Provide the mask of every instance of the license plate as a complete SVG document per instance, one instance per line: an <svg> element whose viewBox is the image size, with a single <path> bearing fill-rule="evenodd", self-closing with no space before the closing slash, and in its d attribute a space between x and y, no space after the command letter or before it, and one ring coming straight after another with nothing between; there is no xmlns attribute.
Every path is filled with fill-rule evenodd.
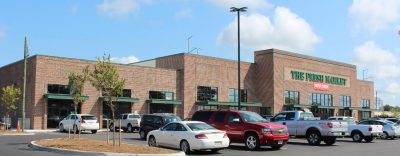
<svg viewBox="0 0 400 156"><path fill-rule="evenodd" d="M215 143L214 141L215 145L222 145L222 141L215 141Z"/></svg>
<svg viewBox="0 0 400 156"><path fill-rule="evenodd" d="M283 142L284 141L280 140L279 139L278 144L283 144Z"/></svg>

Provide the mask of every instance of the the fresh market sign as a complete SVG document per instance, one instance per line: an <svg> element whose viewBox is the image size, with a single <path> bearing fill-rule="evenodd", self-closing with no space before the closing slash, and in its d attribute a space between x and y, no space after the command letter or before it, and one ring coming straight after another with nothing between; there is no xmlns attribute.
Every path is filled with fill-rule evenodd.
<svg viewBox="0 0 400 156"><path fill-rule="evenodd" d="M313 72L305 71L294 69L285 69L287 74L285 75L286 79L296 80L310 82L317 82L336 85L342 86L349 87L349 83L348 78L341 77L333 75L324 74Z"/></svg>

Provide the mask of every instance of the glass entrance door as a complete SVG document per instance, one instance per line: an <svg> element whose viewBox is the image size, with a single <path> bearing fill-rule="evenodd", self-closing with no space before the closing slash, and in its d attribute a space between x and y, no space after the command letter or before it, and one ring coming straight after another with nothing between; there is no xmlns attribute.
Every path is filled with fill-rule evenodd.
<svg viewBox="0 0 400 156"><path fill-rule="evenodd" d="M71 113L74 113L74 109L72 100L68 100L52 99L48 99L48 103L47 108L48 106L47 115L47 128L58 128L59 125L58 125L60 121ZM76 113L80 113L81 112L80 108L80 104L77 109L78 112Z"/></svg>
<svg viewBox="0 0 400 156"><path fill-rule="evenodd" d="M174 108L173 104L150 104L150 113L169 113L173 114L174 113L173 108Z"/></svg>

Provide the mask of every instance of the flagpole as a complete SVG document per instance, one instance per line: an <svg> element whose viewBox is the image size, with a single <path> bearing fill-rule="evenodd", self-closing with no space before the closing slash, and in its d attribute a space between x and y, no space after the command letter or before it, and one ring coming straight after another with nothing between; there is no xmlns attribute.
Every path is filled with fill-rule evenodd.
<svg viewBox="0 0 400 156"><path fill-rule="evenodd" d="M25 35L24 50L24 67L23 84L23 92L22 109L22 132L24 132L25 128L25 109L26 99L25 101L26 93L26 76L27 68L26 70L27 63L28 49L27 38Z"/></svg>

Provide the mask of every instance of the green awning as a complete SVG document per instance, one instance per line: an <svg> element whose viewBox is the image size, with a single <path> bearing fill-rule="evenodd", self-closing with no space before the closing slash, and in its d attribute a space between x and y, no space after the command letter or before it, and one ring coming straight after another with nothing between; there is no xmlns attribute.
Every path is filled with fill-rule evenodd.
<svg viewBox="0 0 400 156"><path fill-rule="evenodd" d="M297 108L311 108L312 106L311 105L299 104L293 104L289 105L283 105L286 106Z"/></svg>
<svg viewBox="0 0 400 156"><path fill-rule="evenodd" d="M53 99L66 100L73 100L73 97L69 94L56 94L48 93L43 96L45 96L49 99ZM81 96L83 97L85 101L89 99L89 96Z"/></svg>
<svg viewBox="0 0 400 156"><path fill-rule="evenodd" d="M138 98L124 97L119 97L114 99L113 98L113 102L129 102L134 103L139 101L139 100ZM109 101L108 97L99 97L104 101Z"/></svg>
<svg viewBox="0 0 400 156"><path fill-rule="evenodd" d="M318 105L317 107L319 108L332 109L338 108L338 106L322 106Z"/></svg>
<svg viewBox="0 0 400 156"><path fill-rule="evenodd" d="M158 99L149 99L151 100L147 100L146 102L152 104L170 104L181 105L183 103L182 100L174 100Z"/></svg>
<svg viewBox="0 0 400 156"><path fill-rule="evenodd" d="M197 103L196 101L196 104L201 105L219 105L234 106L238 106L238 103L236 102L228 102L212 101L206 101L202 102L198 101ZM261 103L257 102L241 102L241 106L248 106L261 107L262 105Z"/></svg>

